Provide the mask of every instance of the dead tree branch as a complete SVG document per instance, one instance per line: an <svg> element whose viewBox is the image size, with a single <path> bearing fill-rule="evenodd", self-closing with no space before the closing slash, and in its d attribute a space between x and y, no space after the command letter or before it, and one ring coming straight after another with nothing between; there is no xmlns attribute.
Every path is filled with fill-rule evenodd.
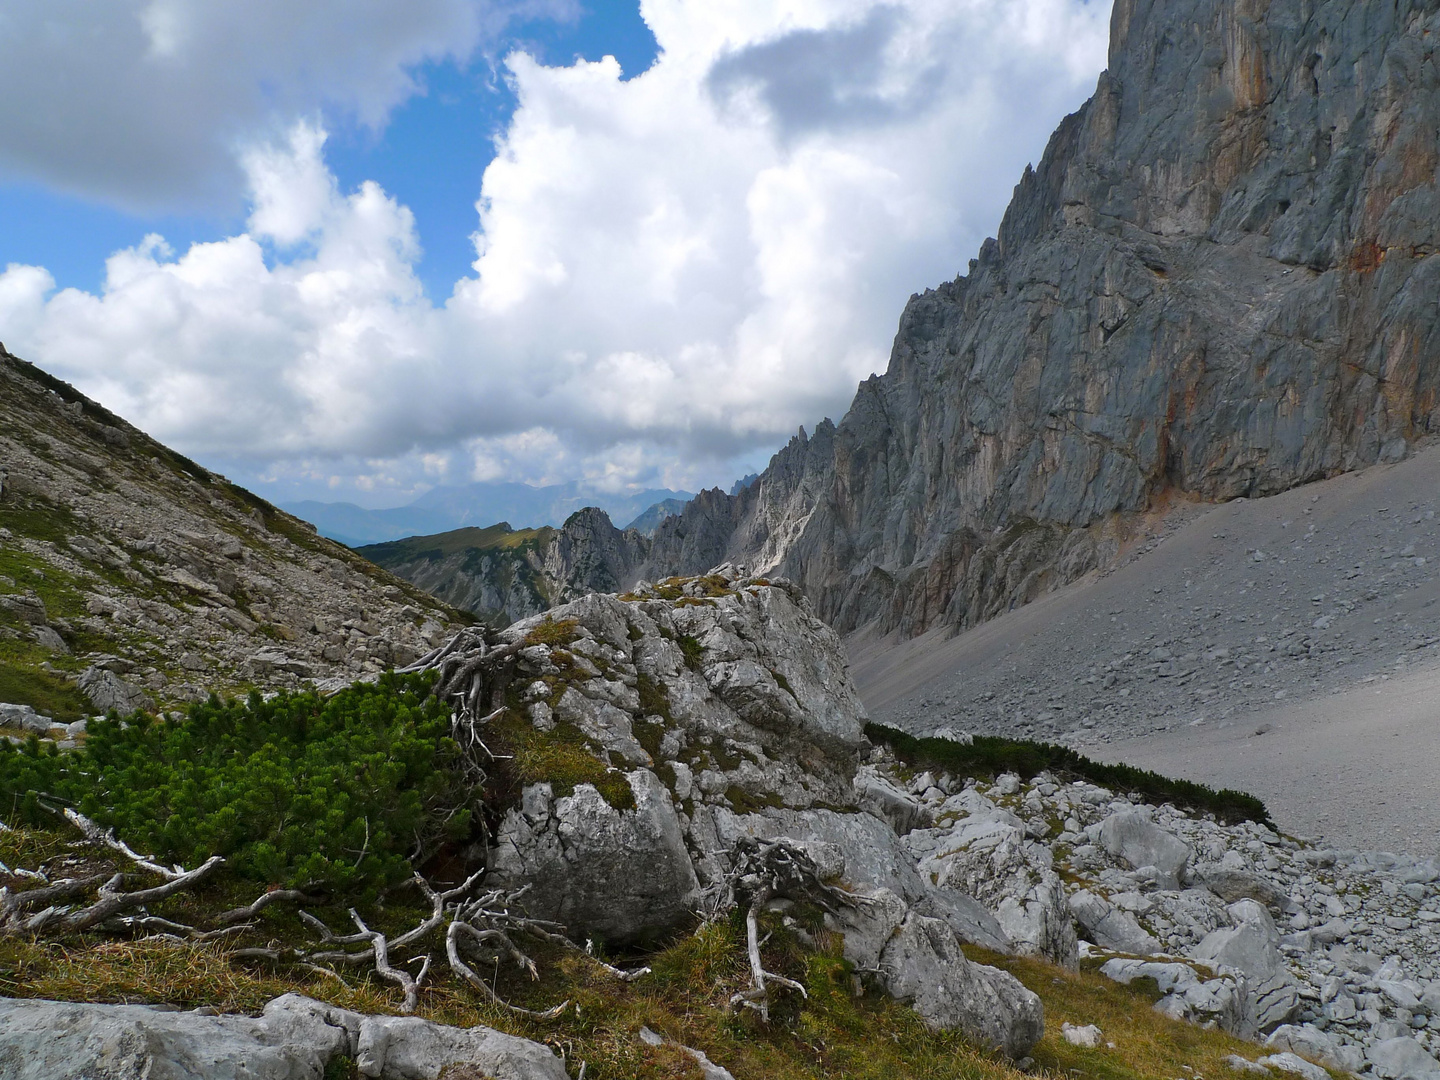
<svg viewBox="0 0 1440 1080"><path fill-rule="evenodd" d="M232 909L222 913L214 920L218 927L226 927L239 923L247 922L253 919L265 908L274 903L281 902L297 902L314 903L317 899L299 890L271 889L264 893L248 906Z"/></svg>
<svg viewBox="0 0 1440 1080"><path fill-rule="evenodd" d="M706 921L714 921L740 905L746 908L747 949L752 986L731 996L731 1008L751 1008L768 1022L771 984L781 986L807 996L802 984L765 969L761 955L758 915L773 901L781 899L811 903L833 913L843 906L852 906L866 901L824 881L813 859L802 847L785 838L765 842L743 836L728 852L733 868L710 889L705 912Z"/></svg>
<svg viewBox="0 0 1440 1080"><path fill-rule="evenodd" d="M160 876L168 882L182 877L187 873L182 866L177 865L171 868L164 867L149 857L137 853L124 843L115 837L113 829L103 829L95 822L72 808L66 807L62 814L90 841L102 844L122 854L142 869Z"/></svg>

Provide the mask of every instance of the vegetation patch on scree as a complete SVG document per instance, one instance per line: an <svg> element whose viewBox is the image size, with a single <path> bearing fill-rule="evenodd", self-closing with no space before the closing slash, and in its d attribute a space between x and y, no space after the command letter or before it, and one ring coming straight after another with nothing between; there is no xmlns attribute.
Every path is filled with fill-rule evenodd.
<svg viewBox="0 0 1440 1080"><path fill-rule="evenodd" d="M1010 771L1027 778L1046 771L1064 780L1083 780L1122 793L1140 795L1146 803L1170 803L1181 809L1213 813L1218 820L1230 825L1249 820L1273 828L1267 808L1259 798L1233 789L1218 790L1190 781L1175 779L1127 765L1096 762L1067 747L1052 744L977 735L969 746L949 739L919 738L881 724L867 723L865 733L872 742L889 746L902 761L913 767L947 772L960 777L994 777Z"/></svg>

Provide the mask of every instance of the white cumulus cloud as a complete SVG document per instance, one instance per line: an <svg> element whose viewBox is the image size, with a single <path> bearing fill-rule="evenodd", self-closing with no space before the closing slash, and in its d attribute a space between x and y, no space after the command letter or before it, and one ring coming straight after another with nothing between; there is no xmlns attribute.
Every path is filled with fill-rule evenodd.
<svg viewBox="0 0 1440 1080"><path fill-rule="evenodd" d="M651 70L624 82L614 60L550 68L519 52L506 62L520 104L482 181L474 269L442 304L426 297L413 270L420 246L409 211L372 183L345 194L325 167L321 127L302 121L281 141L252 143L236 157L250 186L251 214L243 234L171 254L158 237L111 257L100 293L57 291L42 269L12 265L0 278L0 335L10 347L73 380L155 434L202 458L246 462L252 476L384 491L466 476L686 484L719 481L737 462L756 460L801 424L842 413L858 380L883 367L907 295L956 275L995 226L1024 164L1037 158L1054 123L1088 94L1103 63L1109 4L1079 0L750 0L720 5L694 0L645 0L641 8L663 51ZM159 17L146 32L158 54L183 47L188 24Z"/></svg>

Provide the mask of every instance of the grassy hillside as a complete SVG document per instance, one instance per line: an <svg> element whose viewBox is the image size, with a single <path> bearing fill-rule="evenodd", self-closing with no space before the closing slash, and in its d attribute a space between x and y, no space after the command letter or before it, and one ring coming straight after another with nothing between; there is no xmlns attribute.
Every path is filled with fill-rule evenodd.
<svg viewBox="0 0 1440 1080"><path fill-rule="evenodd" d="M550 527L516 530L504 522L486 528L468 527L434 535L414 537L356 548L356 553L453 605L495 625L501 625L546 609L556 601L556 586L544 571L544 554L559 531Z"/></svg>
<svg viewBox="0 0 1440 1080"><path fill-rule="evenodd" d="M161 708L219 692L297 685L306 678L357 676L421 652L464 617L427 594L314 532L310 526L157 442L64 382L0 350L0 701L29 705L61 722L104 709L76 688L85 672Z"/></svg>
<svg viewBox="0 0 1440 1080"><path fill-rule="evenodd" d="M421 560L438 560L452 555L493 551L513 551L524 548L542 549L558 531L550 527L515 530L505 521L485 528L467 527L434 535L418 536L355 548L356 552L380 566L388 568Z"/></svg>

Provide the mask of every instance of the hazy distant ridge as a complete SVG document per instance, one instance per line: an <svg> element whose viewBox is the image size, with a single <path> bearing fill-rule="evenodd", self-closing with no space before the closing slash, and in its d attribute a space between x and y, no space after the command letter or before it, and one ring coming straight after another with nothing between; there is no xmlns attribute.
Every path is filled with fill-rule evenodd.
<svg viewBox="0 0 1440 1080"><path fill-rule="evenodd" d="M480 482L459 486L442 486L433 489L406 506L372 511L347 502L329 503L310 500L285 504L283 509L316 525L321 534L351 546L379 543L406 537L446 532L469 526L488 527L504 520L519 528L560 527L572 513L586 506L598 506L614 521L630 523L661 502L683 503L693 498L693 493L666 489L650 489L632 494L606 494L577 482L539 487L514 482Z"/></svg>

